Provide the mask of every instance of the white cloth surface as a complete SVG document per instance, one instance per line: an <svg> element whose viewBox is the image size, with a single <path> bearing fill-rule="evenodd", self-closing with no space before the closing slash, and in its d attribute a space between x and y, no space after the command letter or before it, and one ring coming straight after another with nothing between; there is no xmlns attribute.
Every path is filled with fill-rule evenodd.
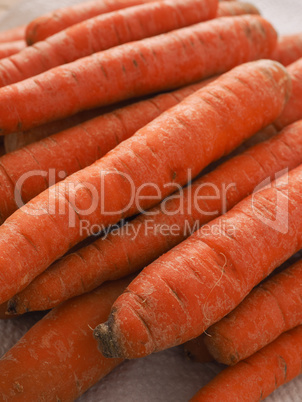
<svg viewBox="0 0 302 402"><path fill-rule="evenodd" d="M123 364L83 395L78 401L83 402L185 402L220 371L221 367L217 364L208 364L204 365L190 362L184 354L181 347L172 349L139 360L129 361ZM274 24L280 34L287 34L302 31L302 0L250 0L251 3L255 4L270 21ZM25 0L1 18L1 31L25 23L42 14L56 8L81 2L80 0ZM41 316L41 314L34 314L29 316L10 321L0 322L1 341L0 346L0 355L4 354ZM279 389L266 399L267 402L302 402L302 375L296 379Z"/></svg>

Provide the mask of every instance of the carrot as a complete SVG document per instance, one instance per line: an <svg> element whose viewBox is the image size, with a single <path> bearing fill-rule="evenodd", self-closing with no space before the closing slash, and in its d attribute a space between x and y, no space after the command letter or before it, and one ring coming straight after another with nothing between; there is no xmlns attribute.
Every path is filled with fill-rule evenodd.
<svg viewBox="0 0 302 402"><path fill-rule="evenodd" d="M205 338L204 334L200 336L189 341L184 344L184 348L185 352L190 359L195 362L204 363L215 360L214 358L210 353L207 348L205 342ZM280 266L276 269L273 272L266 280L268 282L270 278L275 276L281 272L291 267L291 265L298 263L301 259L301 251L300 251L287 260ZM226 320L223 318L222 320L215 324L207 330L206 335L207 333L209 336L210 328L218 328L219 323ZM241 305L245 303L245 300L251 296L249 295L234 311L239 310ZM228 315L230 316L233 314L231 313ZM255 291L253 290L251 293Z"/></svg>
<svg viewBox="0 0 302 402"><path fill-rule="evenodd" d="M204 86L213 79L210 79L173 92L159 95L149 100L144 100L95 118L26 147L0 159L0 165L2 169L0 180L2 190L0 200L0 215L2 224L20 205L14 194L16 188L21 187L20 191L23 202L27 202L50 186L77 171L88 166L103 156L121 142L132 136L136 131L157 117L163 112ZM56 130L60 125L71 125L77 121L79 122L89 114L101 113L101 109L84 112L59 122L48 123L45 127L46 134L52 129ZM43 126L27 132L29 139L37 133L44 134ZM29 174L35 172L41 169L41 174ZM4 138L9 138L15 134L10 134ZM17 184L24 181L22 186ZM85 142L85 147L81 146Z"/></svg>
<svg viewBox="0 0 302 402"><path fill-rule="evenodd" d="M290 124L295 121L302 119L302 58L296 62L287 67L289 73L292 79L292 93L289 101L283 112L279 118L278 118L274 124L277 129L279 130Z"/></svg>
<svg viewBox="0 0 302 402"><path fill-rule="evenodd" d="M292 169L302 163L302 120L285 129L282 133L270 140L261 144L226 162L209 174L194 181L191 187L172 195L170 199L155 207L146 215L142 215L130 222L126 230L121 229L119 235L115 231L106 237L98 239L92 244L77 251L60 260L39 276L27 287L10 301L10 312L21 314L27 311L44 310L51 308L67 299L91 290L108 280L113 280L127 275L143 268L188 237L195 230L234 206L245 197L252 193L255 187L269 177L273 179L275 174L286 168ZM213 198L214 189L220 194ZM248 183L245 177L249 177Z"/></svg>
<svg viewBox="0 0 302 402"><path fill-rule="evenodd" d="M0 102L2 106L0 110L1 134L30 129L36 126L74 114L81 110L111 104L123 100L187 84L228 70L237 65L249 60L266 57L271 54L276 42L276 33L270 24L259 16L242 16L221 18L136 42L132 42L56 68L30 79L0 89Z"/></svg>
<svg viewBox="0 0 302 402"><path fill-rule="evenodd" d="M26 31L26 39L28 44L31 45L39 41L41 41L71 26L96 16L138 5L148 3L155 0L98 0L62 8L39 17L28 24Z"/></svg>
<svg viewBox="0 0 302 402"><path fill-rule="evenodd" d="M282 335L272 343L254 355L232 367L227 368L219 374L208 384L199 391L191 400L191 402L218 402L222 401L227 402L251 402L263 400L279 387L295 378L302 373L302 326L300 326Z"/></svg>
<svg viewBox="0 0 302 402"><path fill-rule="evenodd" d="M59 132L64 131L77 126L78 125L101 115L106 111L104 107L95 109L84 111L77 114L58 121L51 122L24 132L13 133L3 137L6 153L9 153L24 147L35 142L39 141L43 139ZM53 154L53 160L55 157ZM83 132L83 137L85 134Z"/></svg>
<svg viewBox="0 0 302 402"><path fill-rule="evenodd" d="M302 32L296 34L290 35L281 36L278 41L275 51L273 54L272 58L278 61L284 65L287 66L298 60L298 59L302 57Z"/></svg>
<svg viewBox="0 0 302 402"><path fill-rule="evenodd" d="M175 191L175 187L184 185L188 180L188 171L193 178L208 164L234 149L244 140L276 119L281 112L288 97L291 85L286 69L279 63L268 60L264 60L239 66L187 98L138 131L135 135L120 144L103 158L92 165L70 176L65 180L42 193L8 218L0 228L0 304L9 299L24 288L53 262L90 234L83 232L83 222L89 226L95 224L107 226L117 222L121 219L156 205L160 200Z"/></svg>
<svg viewBox="0 0 302 402"><path fill-rule="evenodd" d="M229 365L233 365L255 353L263 347L275 340L281 334L297 326L302 324L302 261L299 262L282 272L266 281L258 287L232 312L227 316L207 330L207 336L204 337L204 341L211 355L219 362Z"/></svg>
<svg viewBox="0 0 302 402"><path fill-rule="evenodd" d="M23 40L18 40L20 41L15 41L4 43L0 43L0 59L3 59L20 52L21 50L25 49L26 45L25 41Z"/></svg>
<svg viewBox="0 0 302 402"><path fill-rule="evenodd" d="M71 300L63 304L49 313L30 329L16 345L4 355L0 361L0 388L1 400L18 401L73 401L81 395L89 388L115 368L122 361L118 359L108 359L101 357L97 351L97 345L91 334L91 328L100 320L105 320L108 316L112 303L130 281L127 279L107 284L93 292Z"/></svg>
<svg viewBox="0 0 302 402"><path fill-rule="evenodd" d="M278 266L302 247L302 211L300 207L302 200L302 164L286 175L271 187L252 195L239 203L233 209L202 228L189 238L144 269L114 304L108 322L97 326L94 333L105 356L136 358L185 342L196 337L235 308L262 279L266 277Z"/></svg>
<svg viewBox="0 0 302 402"><path fill-rule="evenodd" d="M260 11L253 5L249 3L233 1L224 1L219 4L217 13L217 17L236 16L236 15L253 14L260 15Z"/></svg>
<svg viewBox="0 0 302 402"><path fill-rule="evenodd" d="M204 21L215 17L217 9L218 0L163 0L132 7L98 16L73 26L33 46L28 47L18 54L4 60L0 64L0 87L8 85L42 73L50 69L116 46L156 35Z"/></svg>
<svg viewBox="0 0 302 402"><path fill-rule="evenodd" d="M16 41L20 40L25 39L25 30L26 26L24 25L25 26L21 26L10 29L5 31L1 31L0 34L0 43L4 43Z"/></svg>
<svg viewBox="0 0 302 402"><path fill-rule="evenodd" d="M68 137L73 135L74 131L79 129L77 125L102 114L108 109L114 109L114 106L105 108L101 108L83 111L73 116L68 117L62 120L51 122L24 132L14 133L2 137L4 140L4 148L3 152L0 156L12 152L57 133L68 129L74 127L76 130L69 130L65 133ZM241 152L252 146L257 144L270 138L278 132L278 131L272 124L256 134L245 142L243 145L236 149L236 153ZM199 82L201 83L193 84L183 89L172 92L173 95L177 95L179 101L188 95L212 81L215 77L206 80ZM158 96L161 101L160 107L162 111L166 110L162 104L167 94L163 94ZM172 97L168 94L166 99L170 98L167 104L167 108L172 106ZM88 132L90 124L85 125L85 130L82 134L84 139L87 130ZM135 112L138 114L140 102L137 102L137 106L135 106ZM157 96L151 101L156 103ZM115 120L115 113L111 115ZM141 116L147 118L148 114ZM76 146L74 138L72 143ZM131 106L128 112L133 109ZM289 119L288 124L292 123ZM61 145L62 149L64 149L62 143ZM53 155L54 160L57 158ZM143 113L147 113L146 109ZM150 122L146 119L146 123ZM95 124L94 120L91 124Z"/></svg>

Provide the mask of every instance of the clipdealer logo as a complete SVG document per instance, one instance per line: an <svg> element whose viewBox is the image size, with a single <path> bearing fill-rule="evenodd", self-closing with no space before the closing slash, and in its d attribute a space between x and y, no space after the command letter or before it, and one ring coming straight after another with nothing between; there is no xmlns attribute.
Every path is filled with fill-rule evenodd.
<svg viewBox="0 0 302 402"><path fill-rule="evenodd" d="M289 182L288 169L284 169L276 173L273 180L269 177L259 184L256 187L252 195L252 209L255 217L269 227L283 234L287 234L289 229L289 207L288 182ZM270 212L264 207L262 207L261 199L266 197L265 190L271 188L275 188L275 197L269 201L273 204L274 208L270 208L270 211L274 210L274 213Z"/></svg>
<svg viewBox="0 0 302 402"><path fill-rule="evenodd" d="M195 231L195 225L191 218L193 212L206 217L208 222L219 215L225 213L228 208L228 193L236 190L236 183L224 183L220 186L202 179L192 182L192 173L190 169L185 180L190 185L183 187L177 182L164 183L160 186L154 183L134 183L130 175L116 170L100 171L98 177L94 177L90 182L83 182L77 176L61 181L66 175L63 171L56 172L53 168L47 172L36 170L27 173L20 177L15 187L15 199L17 204L25 213L39 217L47 214L52 215L65 215L69 227L74 228L79 224L79 228L85 232L90 231L91 235L95 235L126 216L130 216L138 213L145 214L146 230L151 230L152 220L147 221L147 217L153 217L161 213L168 217L182 214L188 222L185 222L184 228L166 225L154 228L159 233L176 233L183 230L191 233ZM39 176L50 186L47 192L26 204L22 201L22 194L26 194L26 187L30 185L31 178ZM115 189L120 189L121 196L114 198ZM99 223L100 217L105 217Z"/></svg>

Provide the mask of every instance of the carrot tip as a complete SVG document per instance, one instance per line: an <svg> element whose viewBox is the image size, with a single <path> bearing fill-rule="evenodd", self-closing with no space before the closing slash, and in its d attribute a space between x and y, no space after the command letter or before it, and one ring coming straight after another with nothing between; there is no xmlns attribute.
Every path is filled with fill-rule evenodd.
<svg viewBox="0 0 302 402"><path fill-rule="evenodd" d="M17 308L17 304L16 300L12 299L8 301L7 310L5 314L8 315L14 315L18 314Z"/></svg>
<svg viewBox="0 0 302 402"><path fill-rule="evenodd" d="M120 350L117 343L114 338L110 324L109 320L108 322L99 325L95 328L93 333L94 337L98 342L98 347L101 353L107 358L118 358L122 357Z"/></svg>

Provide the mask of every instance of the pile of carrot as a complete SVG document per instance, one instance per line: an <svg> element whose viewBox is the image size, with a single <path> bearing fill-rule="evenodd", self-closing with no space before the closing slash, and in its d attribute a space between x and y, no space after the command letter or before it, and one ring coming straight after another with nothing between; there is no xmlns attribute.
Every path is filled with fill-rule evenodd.
<svg viewBox="0 0 302 402"><path fill-rule="evenodd" d="M300 252L302 244L302 33L279 37L275 29L252 4L239 1L194 0L94 0L42 15L27 25L0 32L0 320L18 320L18 316L35 311L51 310L29 330L0 360L0 401L74 401L126 359L136 359L180 345L191 359L203 363L214 361L229 366L192 397L192 401L259 401L302 373L302 262Z"/></svg>

